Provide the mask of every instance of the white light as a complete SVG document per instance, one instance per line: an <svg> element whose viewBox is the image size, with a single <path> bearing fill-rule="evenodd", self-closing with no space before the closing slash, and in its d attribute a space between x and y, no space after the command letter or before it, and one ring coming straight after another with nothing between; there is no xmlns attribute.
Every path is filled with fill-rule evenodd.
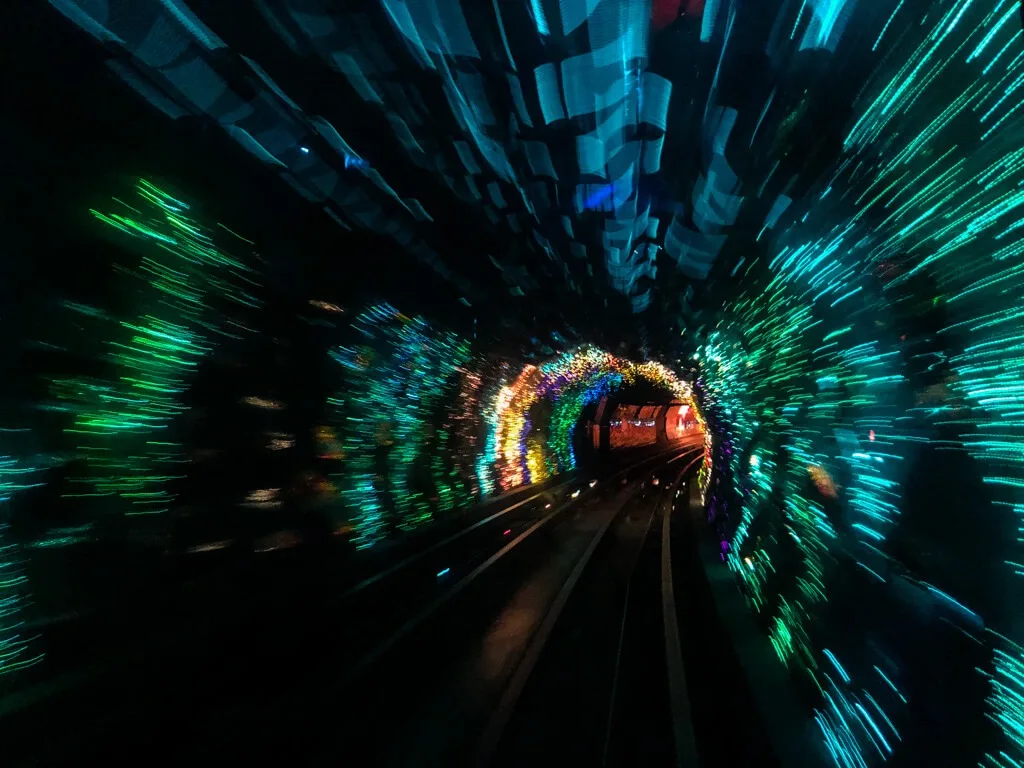
<svg viewBox="0 0 1024 768"><path fill-rule="evenodd" d="M243 398L240 402L254 407L272 410L279 410L283 408L283 406L280 402L256 396L248 396Z"/></svg>
<svg viewBox="0 0 1024 768"><path fill-rule="evenodd" d="M302 146L301 145L300 150L303 154L309 154L310 150L308 147Z"/></svg>
<svg viewBox="0 0 1024 768"><path fill-rule="evenodd" d="M191 553L198 553L223 549L232 544L232 540L228 540L224 541L219 541L202 544L192 547L187 551Z"/></svg>
<svg viewBox="0 0 1024 768"><path fill-rule="evenodd" d="M278 496L280 489L278 488L269 488L251 491L246 500L252 502L259 502L270 501L274 499Z"/></svg>

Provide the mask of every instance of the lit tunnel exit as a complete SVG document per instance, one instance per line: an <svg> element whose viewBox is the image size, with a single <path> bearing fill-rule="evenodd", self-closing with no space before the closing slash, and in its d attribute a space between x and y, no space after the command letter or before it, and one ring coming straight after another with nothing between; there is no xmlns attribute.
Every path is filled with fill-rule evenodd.
<svg viewBox="0 0 1024 768"><path fill-rule="evenodd" d="M612 450L657 445L667 445L685 438L696 436L703 440L703 433L696 415L696 410L690 403L672 402L662 405L621 402L619 398L605 398L600 401L588 425L592 446L598 450Z"/></svg>

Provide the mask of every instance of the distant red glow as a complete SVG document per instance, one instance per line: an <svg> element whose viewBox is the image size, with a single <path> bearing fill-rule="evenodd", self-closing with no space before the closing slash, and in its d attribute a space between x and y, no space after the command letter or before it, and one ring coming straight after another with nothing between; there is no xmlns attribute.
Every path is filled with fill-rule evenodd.
<svg viewBox="0 0 1024 768"><path fill-rule="evenodd" d="M511 533L511 529L506 529L503 535L508 535Z"/></svg>
<svg viewBox="0 0 1024 768"><path fill-rule="evenodd" d="M618 405L609 423L609 445L612 449L626 447L633 447L656 444L657 440L657 406L640 406Z"/></svg>
<svg viewBox="0 0 1024 768"><path fill-rule="evenodd" d="M652 23L656 31L660 30L672 24L678 17L682 9L682 0L654 0L652 4Z"/></svg>
<svg viewBox="0 0 1024 768"><path fill-rule="evenodd" d="M651 16L653 25L656 31L660 30L670 25L682 15L693 16L702 16L706 0L653 0Z"/></svg>
<svg viewBox="0 0 1024 768"><path fill-rule="evenodd" d="M696 426L691 410L688 404L670 406L667 412L665 425L666 431L666 435L670 441L680 439L685 436L690 429Z"/></svg>
<svg viewBox="0 0 1024 768"><path fill-rule="evenodd" d="M869 431L869 440L871 441L875 441L876 437L873 429Z"/></svg>

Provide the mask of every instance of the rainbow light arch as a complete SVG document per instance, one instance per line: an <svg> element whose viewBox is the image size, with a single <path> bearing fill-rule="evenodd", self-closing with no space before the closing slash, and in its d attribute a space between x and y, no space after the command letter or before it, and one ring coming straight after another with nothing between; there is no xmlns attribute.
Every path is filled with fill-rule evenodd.
<svg viewBox="0 0 1024 768"><path fill-rule="evenodd" d="M592 346L580 346L540 365L526 364L516 376L502 381L485 405L487 410L482 416L487 429L484 452L477 464L478 480L481 488L508 490L527 483L539 482L557 472L571 470L577 465L572 443L572 432L584 408L622 385L643 380L668 390L676 399L693 406L691 387L662 364L655 362L635 363ZM544 424L534 424L532 418L545 410L549 410Z"/></svg>
<svg viewBox="0 0 1024 768"><path fill-rule="evenodd" d="M472 353L470 342L450 332L432 328L424 318L407 316L388 304L369 306L352 321L343 345L333 348L330 356L341 368L342 385L336 396L329 399L331 418L339 434L344 460L330 471L340 502L338 511L356 549L368 549L395 531L410 531L479 499L543 480L576 467L572 433L585 407L623 385L643 380L661 388L680 401L694 406L689 385L660 363L635 363L591 346L580 346L543 362L520 364Z"/></svg>

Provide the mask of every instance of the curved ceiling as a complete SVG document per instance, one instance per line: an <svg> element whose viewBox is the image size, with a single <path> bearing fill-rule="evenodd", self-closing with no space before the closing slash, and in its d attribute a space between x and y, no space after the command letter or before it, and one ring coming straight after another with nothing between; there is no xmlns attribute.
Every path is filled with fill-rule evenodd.
<svg viewBox="0 0 1024 768"><path fill-rule="evenodd" d="M719 272L731 270L835 157L856 79L848 65L836 66L841 33L868 34L885 22L850 1L785 2L531 0L523 2L260 0L246 10L214 0L123 3L50 0L55 9L103 45L107 68L172 121L197 118L221 131L343 229L367 229L390 239L447 282L464 305L498 307L506 314L549 315L553 327L585 325L587 338L659 347L684 320L695 289Z"/></svg>
<svg viewBox="0 0 1024 768"><path fill-rule="evenodd" d="M479 0L259 0L243 8L216 0L164 0L129 4L102 0L50 0L51 6L97 44L107 70L173 124L195 123L243 152L334 228L373 233L358 257L345 259L341 268L355 273L397 249L411 255L455 301L503 333L545 351L549 332L639 354L670 353L701 305L713 308L735 277L752 268L774 233L808 215L844 171L844 149L866 146L864 89L878 71L899 69L892 55L920 51L921 37L958 19L918 25L932 6L924 0L904 0L879 7L859 0ZM880 212L864 209L864 224ZM47 21L62 23L52 9Z"/></svg>

